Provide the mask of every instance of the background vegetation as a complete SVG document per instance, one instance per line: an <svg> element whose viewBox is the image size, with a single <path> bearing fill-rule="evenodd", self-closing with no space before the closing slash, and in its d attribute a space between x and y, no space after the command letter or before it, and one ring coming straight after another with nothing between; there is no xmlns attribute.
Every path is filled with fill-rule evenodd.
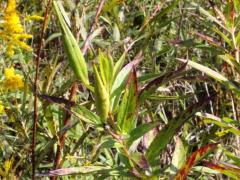
<svg viewBox="0 0 240 180"><path fill-rule="evenodd" d="M0 177L4 179L150 179L240 179L240 113L239 105L240 87L239 83L240 71L240 2L236 0L160 0L156 1L106 0L70 0L46 1L2 0L0 4L0 81Z"/></svg>

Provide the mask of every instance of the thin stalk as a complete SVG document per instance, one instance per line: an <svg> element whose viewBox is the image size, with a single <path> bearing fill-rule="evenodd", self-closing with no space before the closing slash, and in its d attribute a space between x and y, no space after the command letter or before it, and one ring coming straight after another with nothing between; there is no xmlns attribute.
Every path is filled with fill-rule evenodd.
<svg viewBox="0 0 240 180"><path fill-rule="evenodd" d="M81 49L82 53L85 55L90 46L92 38L92 35L97 25L99 17L103 7L105 0L100 0L97 8L94 20L92 21L90 29L86 39L84 43L82 48Z"/></svg>
<svg viewBox="0 0 240 180"><path fill-rule="evenodd" d="M38 114L38 95L37 97L38 90L37 86L39 81L39 76L40 58L41 52L43 45L43 40L46 28L49 11L52 0L48 0L48 3L45 10L44 20L42 25L40 37L40 40L38 44L37 53L36 53L37 55L35 60L36 64L36 68L34 86L34 120L32 132L32 149L31 147L32 153L32 158L31 156L32 164L32 180L35 180L35 173L36 169L35 164L35 155L36 137L37 132Z"/></svg>

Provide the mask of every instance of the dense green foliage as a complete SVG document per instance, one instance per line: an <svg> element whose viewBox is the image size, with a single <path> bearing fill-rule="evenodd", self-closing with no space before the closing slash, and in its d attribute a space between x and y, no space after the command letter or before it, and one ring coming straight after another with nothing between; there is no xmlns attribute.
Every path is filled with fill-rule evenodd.
<svg viewBox="0 0 240 180"><path fill-rule="evenodd" d="M14 12L14 0L0 1L1 10L0 15L0 94L0 178L13 179L31 179L33 164L35 165L36 178L47 179L128 179L173 179L177 180L190 179L240 179L240 83L240 4L238 0L215 1L193 0L144 1L118 0L97 1L93 0L63 0L49 1L17 0L15 5L18 12ZM34 113L38 114L36 138L34 135ZM39 68L39 77L35 77L38 57L40 61ZM37 109L34 105L34 98L38 98ZM30 157L34 150L36 157ZM44 26L43 38L40 34ZM36 139L36 147L31 142ZM35 94L34 88L36 84L37 90ZM44 9L49 7L49 13ZM14 25L15 29L9 30Z"/></svg>

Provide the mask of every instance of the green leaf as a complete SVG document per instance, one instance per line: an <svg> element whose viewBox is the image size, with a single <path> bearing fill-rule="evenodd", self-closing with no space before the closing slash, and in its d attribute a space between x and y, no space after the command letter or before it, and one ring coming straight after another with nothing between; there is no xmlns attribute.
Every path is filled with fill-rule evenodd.
<svg viewBox="0 0 240 180"><path fill-rule="evenodd" d="M233 124L229 124L220 119L221 118L216 117L213 115L205 113L196 113L196 115L197 115L204 118L203 121L205 123L210 124L214 124L224 129L225 130L229 131L227 132L232 132L234 134L238 136L240 136L240 130L237 129L237 127L234 127Z"/></svg>
<svg viewBox="0 0 240 180"><path fill-rule="evenodd" d="M38 177L51 176L63 176L77 174L89 174L96 173L100 171L107 170L111 169L111 167L99 166L81 166L83 167L78 167L64 168L60 169L52 170L48 173L43 174L39 174Z"/></svg>
<svg viewBox="0 0 240 180"><path fill-rule="evenodd" d="M169 71L162 74L145 85L141 90L139 94L139 95L141 102L145 99L147 98L154 93L158 87L167 83L172 80L174 80L180 78L183 74L187 73L185 71L186 64L184 64L176 70L172 71Z"/></svg>
<svg viewBox="0 0 240 180"><path fill-rule="evenodd" d="M239 97L240 95L240 91L239 87L238 87L225 77L219 73L207 67L192 61L189 60L185 61L187 60L177 58L178 60L183 62L187 62L187 66L188 65L204 73L213 78L219 82L224 85L230 90L234 91Z"/></svg>
<svg viewBox="0 0 240 180"><path fill-rule="evenodd" d="M115 63L113 70L113 79L111 80L115 81L116 78L122 67L124 63L126 54L124 53L123 53L119 60Z"/></svg>
<svg viewBox="0 0 240 180"><path fill-rule="evenodd" d="M102 142L101 146L100 144L98 149L102 149L107 148L107 149L112 148L122 148L122 145L120 143L113 139L109 139L105 140L104 142Z"/></svg>
<svg viewBox="0 0 240 180"><path fill-rule="evenodd" d="M66 51L69 62L69 63L75 74L77 78L79 78L88 88L89 84L88 73L87 69L87 65L85 61L84 57L79 47L77 42L66 23L63 16L63 13L60 8L57 2L55 0L53 3L55 11L59 20L62 31L62 37L64 44L65 51Z"/></svg>
<svg viewBox="0 0 240 180"><path fill-rule="evenodd" d="M146 157L151 165L155 165L157 162L157 158L158 160L161 151L169 144L172 139L174 135L181 126L189 119L201 108L207 103L208 103L210 99L208 98L204 98L202 101L195 104L189 107L184 111L177 117L170 121L169 122L157 135L150 145L146 153Z"/></svg>
<svg viewBox="0 0 240 180"><path fill-rule="evenodd" d="M160 11L159 10L159 14L150 20L153 21L154 21L161 18L168 13L170 13L177 5L179 1L180 0L174 0L169 6L165 8ZM165 25L162 26L164 26L169 23L167 23L165 24L164 22ZM170 22L173 20L169 21Z"/></svg>
<svg viewBox="0 0 240 180"><path fill-rule="evenodd" d="M233 160L234 164L235 164L240 167L240 157L235 156L233 153L225 149L223 149L224 154L230 159Z"/></svg>
<svg viewBox="0 0 240 180"><path fill-rule="evenodd" d="M141 137L148 132L154 128L158 125L159 125L159 122L150 122L152 123L143 124L136 128L132 130L129 134L129 139L128 137L127 142L128 146L129 146L136 140Z"/></svg>
<svg viewBox="0 0 240 180"><path fill-rule="evenodd" d="M53 112L53 108L51 106L47 106L45 110L44 108L44 118L47 124L47 127L51 134L50 136L52 137L56 135L57 133L57 126L54 116Z"/></svg>
<svg viewBox="0 0 240 180"><path fill-rule="evenodd" d="M62 34L60 33L55 33L51 34L47 39L46 38L45 45L48 44L48 43L56 38L58 38L62 36Z"/></svg>
<svg viewBox="0 0 240 180"><path fill-rule="evenodd" d="M119 42L121 37L119 29L117 23L114 23L113 30L113 39L115 42Z"/></svg>
<svg viewBox="0 0 240 180"><path fill-rule="evenodd" d="M101 125L102 123L102 122L99 116L98 116L91 111L84 107L85 106L78 105L76 109L76 111L78 114L79 115L85 118L80 118L83 120L88 123L95 125Z"/></svg>
<svg viewBox="0 0 240 180"><path fill-rule="evenodd" d="M192 169L192 171L203 173L204 173L213 174L211 175L216 174L220 174L218 171L210 169L210 168L202 166L194 166Z"/></svg>
<svg viewBox="0 0 240 180"><path fill-rule="evenodd" d="M117 122L118 126L119 127L121 132L126 133L127 133L131 130L132 130L136 123L137 104L138 96L138 90L136 72L134 68L133 68L132 72L129 75L129 76L123 99L119 108L119 110L117 118Z"/></svg>
<svg viewBox="0 0 240 180"><path fill-rule="evenodd" d="M139 77L138 76L138 81L139 83L142 82L140 83L151 80L160 76L159 73L150 73L148 74L144 74Z"/></svg>
<svg viewBox="0 0 240 180"><path fill-rule="evenodd" d="M234 45L231 39L228 38L227 35L226 35L217 28L213 28L213 32L214 31L223 38L226 43L232 48L234 48Z"/></svg>
<svg viewBox="0 0 240 180"><path fill-rule="evenodd" d="M240 14L240 1L238 0L233 0L235 10L238 14L239 16Z"/></svg>
<svg viewBox="0 0 240 180"><path fill-rule="evenodd" d="M236 60L231 54L226 54L222 55L218 55L219 58L223 60L227 63L232 67L236 69L239 74L240 72L240 65Z"/></svg>
<svg viewBox="0 0 240 180"><path fill-rule="evenodd" d="M120 72L120 70L124 62L125 56L124 54L116 64L115 64L113 72L113 85L111 91L111 109L112 113L113 111L114 113L118 106L119 99L124 89L126 84L125 85L128 76L130 72L134 66L136 67L140 61L140 59L133 60L133 61L129 63L125 66L124 67ZM116 79L115 77L116 75Z"/></svg>
<svg viewBox="0 0 240 180"><path fill-rule="evenodd" d="M174 149L171 165L170 170L170 174L176 174L177 170L179 170L182 166L186 160L187 156L188 148L186 144L183 140L180 139L182 138L177 137L176 142L175 151Z"/></svg>
<svg viewBox="0 0 240 180"><path fill-rule="evenodd" d="M199 10L200 12L201 13L206 16L209 20L216 23L224 29L229 32L227 28L219 21L218 20L218 19L213 16L207 11L201 7L196 3L192 2L191 4Z"/></svg>

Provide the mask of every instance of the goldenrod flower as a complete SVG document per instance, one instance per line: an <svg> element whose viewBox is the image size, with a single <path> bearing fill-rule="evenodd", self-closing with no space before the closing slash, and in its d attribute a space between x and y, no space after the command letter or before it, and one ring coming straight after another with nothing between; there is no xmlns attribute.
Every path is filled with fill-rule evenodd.
<svg viewBox="0 0 240 180"><path fill-rule="evenodd" d="M23 28L20 22L20 19L17 13L16 8L16 1L14 0L8 0L8 3L4 13L4 30L6 30L8 32L17 33L21 33L23 32Z"/></svg>
<svg viewBox="0 0 240 180"><path fill-rule="evenodd" d="M4 107L2 101L0 101L0 114L5 114L5 112Z"/></svg>
<svg viewBox="0 0 240 180"><path fill-rule="evenodd" d="M6 177L10 174L13 163L13 161L11 160L7 160L2 163L2 167L0 167L0 176Z"/></svg>
<svg viewBox="0 0 240 180"><path fill-rule="evenodd" d="M23 41L26 39L31 38L32 38L32 35L28 34L25 34L24 31L23 27L21 24L19 16L17 11L16 10L16 0L8 0L7 6L4 12L4 16L3 20L4 20L2 25L3 29L0 33L0 38L2 38L6 46L6 53L10 58L15 53L14 49L17 47L26 50L30 51L33 49Z"/></svg>
<svg viewBox="0 0 240 180"><path fill-rule="evenodd" d="M6 68L4 71L5 78L3 82L3 84L4 90L8 90L12 91L16 90L21 89L25 86L24 85L22 78L19 74L15 74L15 71L13 67L9 68Z"/></svg>
<svg viewBox="0 0 240 180"><path fill-rule="evenodd" d="M35 20L36 21L40 21L44 20L44 17L36 15L30 15L32 16L28 16L24 19L27 21L30 21Z"/></svg>

